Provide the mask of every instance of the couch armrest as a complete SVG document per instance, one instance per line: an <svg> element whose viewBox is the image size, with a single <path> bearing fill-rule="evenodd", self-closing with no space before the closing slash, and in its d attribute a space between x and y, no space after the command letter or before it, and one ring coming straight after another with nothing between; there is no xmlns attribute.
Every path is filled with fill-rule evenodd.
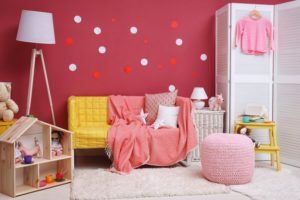
<svg viewBox="0 0 300 200"><path fill-rule="evenodd" d="M70 96L68 99L68 129L72 131L73 131L78 127L78 123L79 123L77 118L76 111L76 100L75 96Z"/></svg>

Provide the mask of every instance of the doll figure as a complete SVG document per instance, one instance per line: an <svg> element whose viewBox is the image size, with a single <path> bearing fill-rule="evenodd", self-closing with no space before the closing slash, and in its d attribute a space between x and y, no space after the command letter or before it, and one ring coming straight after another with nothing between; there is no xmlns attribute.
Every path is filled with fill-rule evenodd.
<svg viewBox="0 0 300 200"><path fill-rule="evenodd" d="M20 152L22 156L28 156L26 155L41 157L41 151L39 143L36 137L34 139L34 144L35 144L33 148L31 149L26 149L21 142L17 142L17 148L19 152Z"/></svg>
<svg viewBox="0 0 300 200"><path fill-rule="evenodd" d="M63 148L61 144L62 133L58 132L53 132L52 135L51 150L52 156L58 156L62 155L63 151Z"/></svg>

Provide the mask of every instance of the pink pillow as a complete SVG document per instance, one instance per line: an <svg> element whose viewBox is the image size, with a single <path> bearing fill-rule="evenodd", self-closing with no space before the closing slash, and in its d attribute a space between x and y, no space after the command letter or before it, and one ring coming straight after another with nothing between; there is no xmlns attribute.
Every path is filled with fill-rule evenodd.
<svg viewBox="0 0 300 200"><path fill-rule="evenodd" d="M176 101L177 94L177 90L173 92L162 93L156 94L145 94L145 112L149 114L148 115L146 119L148 125L153 124L156 119L158 111L159 105L170 106L174 106Z"/></svg>

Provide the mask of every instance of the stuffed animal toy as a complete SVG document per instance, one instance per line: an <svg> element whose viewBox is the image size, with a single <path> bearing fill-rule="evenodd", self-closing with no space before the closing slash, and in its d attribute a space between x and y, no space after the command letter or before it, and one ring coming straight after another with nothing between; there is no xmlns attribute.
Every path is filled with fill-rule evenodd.
<svg viewBox="0 0 300 200"><path fill-rule="evenodd" d="M215 95L217 96L213 97L210 98L208 104L209 102L209 109L213 111L219 111L221 110L221 106L224 100L222 96L222 94L218 94L220 95Z"/></svg>
<svg viewBox="0 0 300 200"><path fill-rule="evenodd" d="M19 110L18 106L10 97L11 86L9 84L1 83L0 84L0 120L3 119L3 121L10 121L14 118L14 114L18 112Z"/></svg>
<svg viewBox="0 0 300 200"><path fill-rule="evenodd" d="M259 148L260 147L260 143L252 138L250 137L251 129L250 129L245 126L241 126L237 129L237 133L240 134L248 136L252 141L254 144L256 148Z"/></svg>
<svg viewBox="0 0 300 200"><path fill-rule="evenodd" d="M62 135L64 133L60 132L52 132L52 136L51 149L52 156L61 156L63 152L63 148L61 143Z"/></svg>

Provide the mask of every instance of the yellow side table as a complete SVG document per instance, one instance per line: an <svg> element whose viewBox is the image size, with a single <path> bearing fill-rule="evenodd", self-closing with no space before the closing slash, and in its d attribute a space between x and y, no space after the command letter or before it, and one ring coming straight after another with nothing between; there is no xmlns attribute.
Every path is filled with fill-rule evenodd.
<svg viewBox="0 0 300 200"><path fill-rule="evenodd" d="M254 122L248 123L244 123L240 121L236 121L235 123L234 132L237 133L238 128L242 126L246 126L247 128L260 129L268 129L269 131L269 144L264 144L260 145L260 147L255 149L255 152L258 153L270 153L271 159L271 165L274 166L274 158L276 154L277 169L278 171L281 170L280 155L280 149L277 143L276 128L276 123L274 122L264 122L258 123Z"/></svg>
<svg viewBox="0 0 300 200"><path fill-rule="evenodd" d="M3 122L5 121L0 120L0 135L6 131L6 129L7 129L11 126L16 122L16 119L12 119L14 120L7 122Z"/></svg>

